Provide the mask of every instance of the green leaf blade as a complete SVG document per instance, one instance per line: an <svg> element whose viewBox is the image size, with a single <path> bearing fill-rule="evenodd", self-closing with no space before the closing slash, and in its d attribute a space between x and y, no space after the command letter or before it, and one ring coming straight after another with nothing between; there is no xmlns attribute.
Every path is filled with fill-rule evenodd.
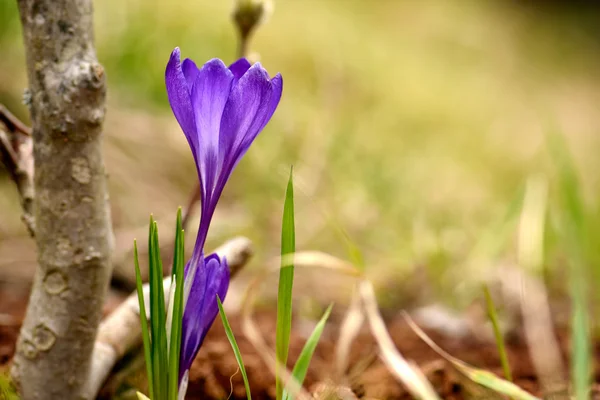
<svg viewBox="0 0 600 400"><path fill-rule="evenodd" d="M184 296L184 267L185 263L184 248L185 239L184 238L184 232L182 228L182 221L181 208L179 208L177 214L174 252L172 272L172 277L175 281L175 290L171 330L169 356L169 400L178 400L179 369L179 365L181 342L182 320L184 308L183 302Z"/></svg>
<svg viewBox="0 0 600 400"><path fill-rule="evenodd" d="M491 296L488 286L484 284L483 286L483 290L486 303L488 317L492 325L498 351L505 378L512 383L513 379L512 374L503 338L499 324L499 319L497 314L495 305Z"/></svg>
<svg viewBox="0 0 600 400"><path fill-rule="evenodd" d="M558 188L560 200L560 210L559 214L560 234L570 260L569 273L572 304L571 329L572 345L572 381L575 399L582 400L589 398L589 391L591 387L591 379L592 351L589 328L590 324L588 311L589 291L589 272L587 268L590 251L590 238L586 221L587 211L582 195L582 191L575 164L569 151L563 135L557 132L553 132L548 136L550 152L558 168Z"/></svg>
<svg viewBox="0 0 600 400"><path fill-rule="evenodd" d="M232 347L234 354L242 375L248 400L251 400L251 392L250 387L242 357L240 350L224 310L220 299L217 294L217 300L219 311L224 328L228 339Z"/></svg>
<svg viewBox="0 0 600 400"><path fill-rule="evenodd" d="M157 399L167 399L168 377L168 366L166 332L166 320L165 303L163 285L163 269L160 254L157 224L151 216L150 222L149 245L149 269L150 291L150 316L152 341L152 353L154 393Z"/></svg>
<svg viewBox="0 0 600 400"><path fill-rule="evenodd" d="M154 400L153 375L151 351L150 333L148 329L148 322L146 314L143 290L143 286L139 264L138 250L136 241L134 239L134 260L136 276L136 286L138 298L140 314L140 320L142 328L142 335L144 352L148 384L150 399Z"/></svg>
<svg viewBox="0 0 600 400"><path fill-rule="evenodd" d="M327 309L317 324L304 346L297 360L293 369L292 374L298 385L302 385L306 376L312 357L320 339L326 323L330 315L333 305L332 303ZM283 400L291 400L293 397L289 388L286 387L283 396Z"/></svg>
<svg viewBox="0 0 600 400"><path fill-rule="evenodd" d="M276 340L276 356L278 363L276 371L276 391L278 400L282 398L283 394L283 386L279 374L279 365L285 366L287 362L291 329L292 313L292 297L294 273L294 264L281 267L279 278L277 309ZM294 208L293 177L293 171L291 171L286 190L282 223L281 248L282 260L285 255L293 254L295 251L295 231Z"/></svg>

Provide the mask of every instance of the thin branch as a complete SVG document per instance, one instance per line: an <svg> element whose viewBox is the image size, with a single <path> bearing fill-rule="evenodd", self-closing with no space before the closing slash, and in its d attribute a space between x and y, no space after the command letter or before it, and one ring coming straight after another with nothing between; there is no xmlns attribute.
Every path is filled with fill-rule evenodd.
<svg viewBox="0 0 600 400"><path fill-rule="evenodd" d="M31 137L31 128L21 121L15 116L2 104L0 104L0 120L12 131L19 132Z"/></svg>
<svg viewBox="0 0 600 400"><path fill-rule="evenodd" d="M11 178L15 183L20 199L21 205L23 212L22 219L30 235L35 237L35 221L33 213L34 188L33 184L34 172L33 144L31 134L31 129L27 126L0 104L0 159L6 167Z"/></svg>

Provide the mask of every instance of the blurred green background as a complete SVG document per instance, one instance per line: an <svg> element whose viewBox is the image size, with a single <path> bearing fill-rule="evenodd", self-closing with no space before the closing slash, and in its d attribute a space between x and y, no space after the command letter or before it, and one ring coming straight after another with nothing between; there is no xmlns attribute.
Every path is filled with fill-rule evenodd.
<svg viewBox="0 0 600 400"><path fill-rule="evenodd" d="M471 276L464 274L477 248L478 270L515 258L515 227L525 182L531 174L548 178L552 197L557 165L549 154L546 137L549 132L560 132L575 160L587 209L585 219L599 222L600 164L600 10L586 4L476 0L451 1L357 0L275 0L272 17L255 33L250 46L253 60L259 59L271 73L282 72L285 91L278 112L234 173L220 206L210 238L211 246L232 235L245 234L256 243L259 262L278 252L283 195L289 166L293 164L297 186L297 249L319 249L347 259L347 250L339 232L343 229L362 252L370 275L380 282L400 282L422 265L439 293ZM145 226L150 211L170 227L177 207L186 203L196 177L188 147L169 109L164 88L163 71L172 48L179 45L184 55L201 63L215 56L233 62L238 41L230 17L234 0L213 1L105 0L95 2L96 44L99 59L107 71L109 87L105 150L116 231ZM28 119L21 99L26 83L24 56L16 0L0 0L0 101L21 118ZM4 171L0 173L0 239L27 235L19 219L18 198ZM560 267L563 250L548 225L547 265Z"/></svg>

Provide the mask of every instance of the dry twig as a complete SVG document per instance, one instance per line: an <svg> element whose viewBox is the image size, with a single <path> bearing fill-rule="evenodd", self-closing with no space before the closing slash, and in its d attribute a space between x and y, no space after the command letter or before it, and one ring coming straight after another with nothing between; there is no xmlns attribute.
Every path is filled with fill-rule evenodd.
<svg viewBox="0 0 600 400"><path fill-rule="evenodd" d="M27 126L0 104L0 159L7 169L10 176L15 183L20 197L21 204L23 211L22 219L29 233L33 237L35 234L35 222L33 212L34 189L33 182L34 169L33 146L31 134L31 129Z"/></svg>
<svg viewBox="0 0 600 400"><path fill-rule="evenodd" d="M362 280L358 285L358 289L371 330L380 350L380 356L389 369L399 381L403 383L408 390L415 398L424 399L439 399L435 391L418 367L404 358L397 349L389 333L379 310L373 287L371 283L366 280Z"/></svg>

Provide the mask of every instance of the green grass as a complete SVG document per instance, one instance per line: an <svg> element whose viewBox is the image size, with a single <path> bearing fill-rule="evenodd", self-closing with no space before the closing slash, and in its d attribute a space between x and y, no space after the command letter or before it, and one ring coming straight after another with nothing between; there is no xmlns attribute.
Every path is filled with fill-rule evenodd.
<svg viewBox="0 0 600 400"><path fill-rule="evenodd" d="M296 362L292 371L292 375L298 384L302 385L306 376L313 354L318 344L326 323L333 307L332 303L327 309L313 330L310 336L307 340ZM283 400L291 400L295 398L290 389L286 387L283 396Z"/></svg>
<svg viewBox="0 0 600 400"><path fill-rule="evenodd" d="M483 289L486 305L488 317L492 325L498 351L504 375L507 380L511 382L513 381L512 374L504 342L504 339L500 329L499 319L497 313L495 305L487 285L483 285Z"/></svg>
<svg viewBox="0 0 600 400"><path fill-rule="evenodd" d="M277 309L276 336L276 357L278 364L276 370L276 395L278 400L283 398L284 388L280 373L280 366L286 366L287 362L292 321L292 300L294 273L294 265L286 265L281 266L278 286ZM291 169L285 195L281 233L281 248L282 264L285 255L290 255L295 253L295 227L293 173Z"/></svg>
<svg viewBox="0 0 600 400"><path fill-rule="evenodd" d="M251 400L251 391L245 367L241 353L238 345L228 320L223 307L222 303L220 299L217 294L217 300L219 309L219 313L225 330L226 335L231 345L237 362L241 372L244 383L247 399Z"/></svg>
<svg viewBox="0 0 600 400"><path fill-rule="evenodd" d="M142 328L142 336L145 361L148 384L149 395L150 399L154 399L154 385L152 381L153 373L153 362L152 364L153 351L151 345L150 331L148 328L148 321L145 304L143 290L143 284L141 276L137 246L136 240L134 242L134 261L136 273L136 284L139 308L140 310L140 320Z"/></svg>
<svg viewBox="0 0 600 400"><path fill-rule="evenodd" d="M149 257L150 309L150 331L153 374L149 379L150 383L154 385L154 399L166 399L168 395L168 367L167 344L166 319L165 300L163 286L163 269L158 240L158 226L151 215L150 220L149 237L148 241Z"/></svg>
<svg viewBox="0 0 600 400"><path fill-rule="evenodd" d="M557 182L558 200L557 223L558 236L562 239L569 259L567 266L570 280L570 294L572 303L571 320L571 375L574 398L578 400L583 400L589 398L592 362L592 347L590 341L590 310L588 304L590 300L589 293L594 286L589 283L591 272L588 264L590 261L589 252L596 252L599 247L597 242L593 245L588 229L588 220L585 216L590 214L584 201L581 196L581 190L578 175L568 150L560 134L553 131L549 136L549 144L550 150L556 160L558 177Z"/></svg>
<svg viewBox="0 0 600 400"><path fill-rule="evenodd" d="M184 267L185 263L184 250L184 232L182 228L182 215L180 207L177 213L175 234L173 263L171 276L172 280L170 289L166 294L170 296L166 307L163 277L163 267L160 252L158 226L152 215L150 219L148 241L149 266L149 307L150 315L148 320L136 241L134 241L134 261L138 302L140 310L140 318L149 394L150 400L161 399L177 400L178 396L179 382L179 364L181 341L182 318L184 310Z"/></svg>
<svg viewBox="0 0 600 400"><path fill-rule="evenodd" d="M169 398L174 400L178 398L179 378L179 364L182 336L182 322L184 310L184 268L186 261L184 254L184 233L182 225L182 212L180 207L177 213L175 234L174 253L171 278L175 283L175 289L174 296L170 299L169 310L171 310L172 316L170 329L169 358L169 372L168 376L169 382L168 386L169 390ZM170 289L173 290L173 285Z"/></svg>

